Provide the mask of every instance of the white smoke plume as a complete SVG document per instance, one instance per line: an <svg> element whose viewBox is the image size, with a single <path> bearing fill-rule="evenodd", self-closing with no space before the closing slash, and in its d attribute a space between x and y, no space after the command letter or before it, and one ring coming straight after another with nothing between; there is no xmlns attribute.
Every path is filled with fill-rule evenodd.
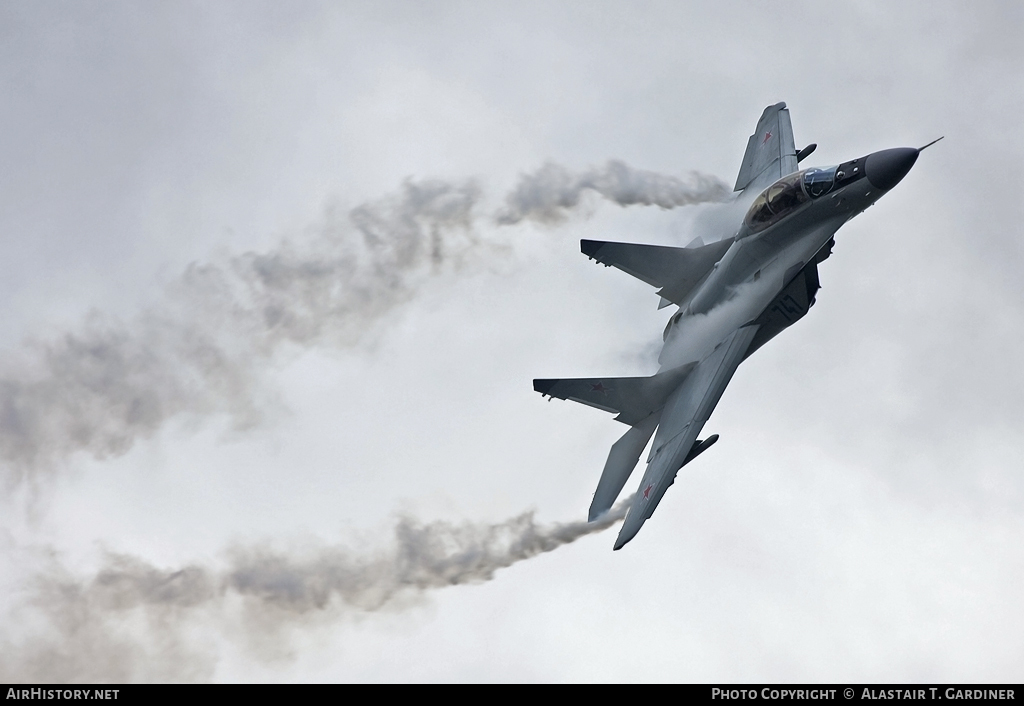
<svg viewBox="0 0 1024 706"><path fill-rule="evenodd" d="M737 285L731 292L731 296L705 313L681 315L669 332L660 355L659 362L663 369L670 369L704 359L726 336L754 318L764 309L765 295L781 286L780 282L773 281L766 277L758 281Z"/></svg>
<svg viewBox="0 0 1024 706"><path fill-rule="evenodd" d="M328 213L323 223L298 242L287 241L266 253L247 253L216 264L194 264L172 285L162 304L125 323L94 313L78 331L67 332L56 340L31 342L21 364L0 361L0 472L9 485L33 480L79 450L100 458L124 453L139 439L152 435L171 417L228 414L236 426L245 427L258 421L261 372L282 346L352 345L386 313L412 296L423 279L445 267L457 267L467 254L482 246L473 229L473 210L481 195L474 182L406 181L397 194L352 209L347 223Z"/></svg>
<svg viewBox="0 0 1024 706"><path fill-rule="evenodd" d="M190 267L170 285L162 301L126 322L95 312L79 327L53 339L30 341L18 356L0 360L0 480L7 488L36 487L79 453L101 458L123 454L172 420L199 422L220 415L242 429L260 422L266 372L292 352L316 346L356 346L391 312L414 297L428 278L514 254L509 230L493 227L531 220L552 224L578 205L580 189L589 189L618 204L649 203L667 208L719 198L719 183L702 177L693 185L614 162L575 178L551 163L522 181L505 200L512 210L483 218L483 194L476 182L405 181L397 192L339 215L329 211L320 224L264 253L248 253ZM396 524L394 545L373 555L333 546L305 552L276 551L264 545L228 551L224 564L164 570L135 557L111 556L102 570L89 580L76 579L53 557L15 592L28 593L27 601L0 619L0 681L156 681L209 679L213 674L217 649L196 647L212 629L215 640L240 634L262 651L284 631L321 620L404 608L435 588L490 580L498 570L606 528L624 516L624 504L597 522L538 526L530 512L497 524L419 523L406 517ZM15 556L11 565L32 564Z"/></svg>
<svg viewBox="0 0 1024 706"><path fill-rule="evenodd" d="M20 641L0 637L0 682L172 681L209 679L216 664L216 651L197 647L194 633L199 621L228 631L232 620L241 625L249 648L257 650L274 643L276 656L288 652L279 645L290 629L314 617L318 624L356 614L409 607L428 590L492 580L496 571L605 529L624 519L631 497L597 521L539 525L530 511L496 524L435 522L424 524L405 516L395 524L393 545L373 555L338 546L286 554L264 546L232 549L223 568L193 565L173 570L160 569L136 558L120 555L109 556L103 569L87 581L78 580L56 565L36 579L30 604L47 629Z"/></svg>
<svg viewBox="0 0 1024 706"><path fill-rule="evenodd" d="M23 361L0 361L0 478L8 488L27 482L33 485L79 451L101 459L126 453L137 440L154 435L169 419L226 415L238 429L259 422L262 372L287 344L300 347L354 345L386 314L412 297L428 276L510 253L509 243L492 228L484 238L478 231L481 190L474 181L406 180L397 193L352 209L344 219L331 212L302 238L287 240L265 253L247 253L220 262L192 265L170 287L164 302L125 323L95 312L81 327L54 340L29 342ZM551 162L522 180L506 198L508 208L497 216L499 224L509 225L528 219L552 224L580 203L581 191L591 189L619 205L656 204L664 208L720 199L729 190L715 178L695 174L692 183L610 161L606 167L574 175Z"/></svg>
<svg viewBox="0 0 1024 706"><path fill-rule="evenodd" d="M507 195L505 208L497 214L499 224L514 224L526 219L549 224L557 224L563 221L571 211L579 207L586 192L593 192L621 206L638 205L655 205L665 209L694 204L723 202L732 196L732 190L718 178L696 172L691 173L689 181L684 181L676 177L633 168L619 160L611 160L603 168L594 168L578 173L573 173L559 165L549 162L532 174L523 175L514 190Z"/></svg>

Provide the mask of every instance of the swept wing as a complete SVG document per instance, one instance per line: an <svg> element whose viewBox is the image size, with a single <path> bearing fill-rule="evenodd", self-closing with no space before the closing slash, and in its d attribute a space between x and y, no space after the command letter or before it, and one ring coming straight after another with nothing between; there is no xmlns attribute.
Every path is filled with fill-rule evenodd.
<svg viewBox="0 0 1024 706"><path fill-rule="evenodd" d="M590 258L606 266L613 266L657 288L663 300L662 307L669 303L682 304L686 298L707 275L729 248L734 239L729 238L709 245L687 248L590 240L581 240L581 251Z"/></svg>
<svg viewBox="0 0 1024 706"><path fill-rule="evenodd" d="M648 377L616 377L560 379L534 379L534 389L543 395L573 401L616 414L616 420L632 426L638 424L663 407L666 400L695 365L689 364Z"/></svg>

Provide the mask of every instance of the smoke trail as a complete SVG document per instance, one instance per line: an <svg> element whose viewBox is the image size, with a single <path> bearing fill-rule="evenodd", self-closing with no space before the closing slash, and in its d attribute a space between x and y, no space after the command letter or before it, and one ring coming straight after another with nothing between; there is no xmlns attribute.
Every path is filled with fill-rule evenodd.
<svg viewBox="0 0 1024 706"><path fill-rule="evenodd" d="M526 219L551 224L561 223L570 211L578 207L585 192L592 191L621 206L641 204L658 206L665 209L694 204L725 201L731 194L731 189L715 177L692 171L689 183L678 178L633 168L618 160L611 160L602 168L594 168L575 175L560 165L549 162L532 174L522 176L517 186L506 198L506 207L496 217L499 224L514 224Z"/></svg>
<svg viewBox="0 0 1024 706"><path fill-rule="evenodd" d="M227 414L238 428L258 422L261 374L270 359L285 345L352 345L383 315L410 298L425 278L445 268L457 267L482 244L472 229L473 211L481 195L474 182L405 181L399 193L353 209L347 223L330 215L300 243L287 241L266 253L247 253L217 264L192 264L172 286L162 304L127 323L93 313L81 328L51 341L29 343L27 364L5 361L0 370L0 465L7 484L33 480L78 450L102 458L125 453L136 440L152 435L171 417Z"/></svg>
<svg viewBox="0 0 1024 706"><path fill-rule="evenodd" d="M221 569L195 565L164 571L136 558L119 555L109 557L105 567L89 581L76 581L59 567L37 578L32 602L48 623L49 635L0 645L0 681L58 682L79 681L194 680L211 678L217 654L195 648L191 632L197 622L227 624L235 605L251 648L280 642L287 629L315 616L317 624L346 615L406 607L430 589L490 581L496 571L605 529L623 519L632 498L624 500L598 521L538 525L530 511L496 524L435 522L424 524L405 516L396 523L392 546L376 554L364 554L341 547L327 547L297 555L260 547L238 548L229 552L227 566Z"/></svg>
<svg viewBox="0 0 1024 706"><path fill-rule="evenodd" d="M266 371L292 352L315 346L350 346L359 343L386 314L413 298L428 278L509 255L508 230L495 230L493 218L480 219L482 192L474 182L405 181L397 192L339 215L329 211L318 226L263 253L246 253L211 263L194 263L171 284L162 302L126 322L94 312L78 328L50 340L30 340L19 359L0 360L0 478L9 489L24 484L34 487L78 452L101 458L123 454L173 419L197 422L219 414L241 429L260 422ZM373 555L335 547L294 554L255 545L230 551L222 567L195 565L168 572L137 558L114 555L90 581L77 580L53 560L29 585L36 618L15 622L5 617L0 642L0 681L196 680L211 677L217 650L196 648L198 636L231 627L231 614L240 614L239 627L257 646L311 617L352 615L404 607L431 589L490 580L497 570L603 529L623 517L625 504L599 522L539 526L529 512L497 525L397 522L393 547ZM591 175L578 182L619 203L656 203L665 207L689 202L674 180L611 163L605 177ZM519 209L515 218L497 219L505 226L528 218L547 222L575 207L562 190L540 200L555 206ZM548 187L526 180L505 200L511 205Z"/></svg>
<svg viewBox="0 0 1024 706"><path fill-rule="evenodd" d="M481 190L474 181L406 180L396 194L353 208L344 219L330 212L300 240L286 240L268 252L243 254L217 263L191 265L171 286L163 302L126 323L95 312L80 327L53 340L29 342L23 362L0 361L0 478L8 488L24 483L34 485L77 452L103 458L124 454L139 440L152 436L171 419L199 420L223 414L237 428L248 428L261 420L261 399L271 394L262 388L263 372L284 349L322 345L349 346L361 340L383 316L413 297L428 277L512 252L501 234L482 237L477 228ZM510 225L526 219L555 223L580 203L580 193L588 188L621 205L654 203L664 208L719 199L729 191L716 179L695 174L691 184L612 161L604 168L575 175L552 163L523 178L506 200L508 208L496 217L499 224Z"/></svg>
<svg viewBox="0 0 1024 706"><path fill-rule="evenodd" d="M218 582L226 589L296 612L325 608L332 600L364 610L379 610L405 591L417 591L491 580L495 571L606 529L624 518L629 506L627 499L594 523L577 522L538 526L531 511L524 513L499 524L485 524L436 522L424 525L408 517L400 519L395 528L395 548L384 555L366 561L339 549L324 550L313 557L301 562L260 550L235 551L233 566Z"/></svg>

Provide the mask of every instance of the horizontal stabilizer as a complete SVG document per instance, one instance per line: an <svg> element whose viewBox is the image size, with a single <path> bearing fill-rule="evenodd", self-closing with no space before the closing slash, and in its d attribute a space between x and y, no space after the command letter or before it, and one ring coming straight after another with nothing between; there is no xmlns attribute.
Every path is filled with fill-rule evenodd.
<svg viewBox="0 0 1024 706"><path fill-rule="evenodd" d="M590 258L606 266L613 266L659 289L658 293L663 299L676 304L681 304L721 258L733 243L731 238L708 245L686 248L589 240L581 240L581 251Z"/></svg>
<svg viewBox="0 0 1024 706"><path fill-rule="evenodd" d="M695 362L648 377L590 378L566 379L534 379L534 389L543 395L577 402L609 412L617 414L616 420L632 426L638 424L663 407L667 398L682 382L695 364Z"/></svg>

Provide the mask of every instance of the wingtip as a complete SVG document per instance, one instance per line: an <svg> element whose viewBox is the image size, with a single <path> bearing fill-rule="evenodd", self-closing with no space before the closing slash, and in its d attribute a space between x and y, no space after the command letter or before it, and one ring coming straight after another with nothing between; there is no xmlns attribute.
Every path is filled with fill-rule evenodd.
<svg viewBox="0 0 1024 706"><path fill-rule="evenodd" d="M581 239L580 243L581 247L581 252L591 258L596 259L597 253L604 244L602 241L598 241L586 239Z"/></svg>
<svg viewBox="0 0 1024 706"><path fill-rule="evenodd" d="M548 395L556 380L551 379L534 379L533 383L535 391L543 395Z"/></svg>

